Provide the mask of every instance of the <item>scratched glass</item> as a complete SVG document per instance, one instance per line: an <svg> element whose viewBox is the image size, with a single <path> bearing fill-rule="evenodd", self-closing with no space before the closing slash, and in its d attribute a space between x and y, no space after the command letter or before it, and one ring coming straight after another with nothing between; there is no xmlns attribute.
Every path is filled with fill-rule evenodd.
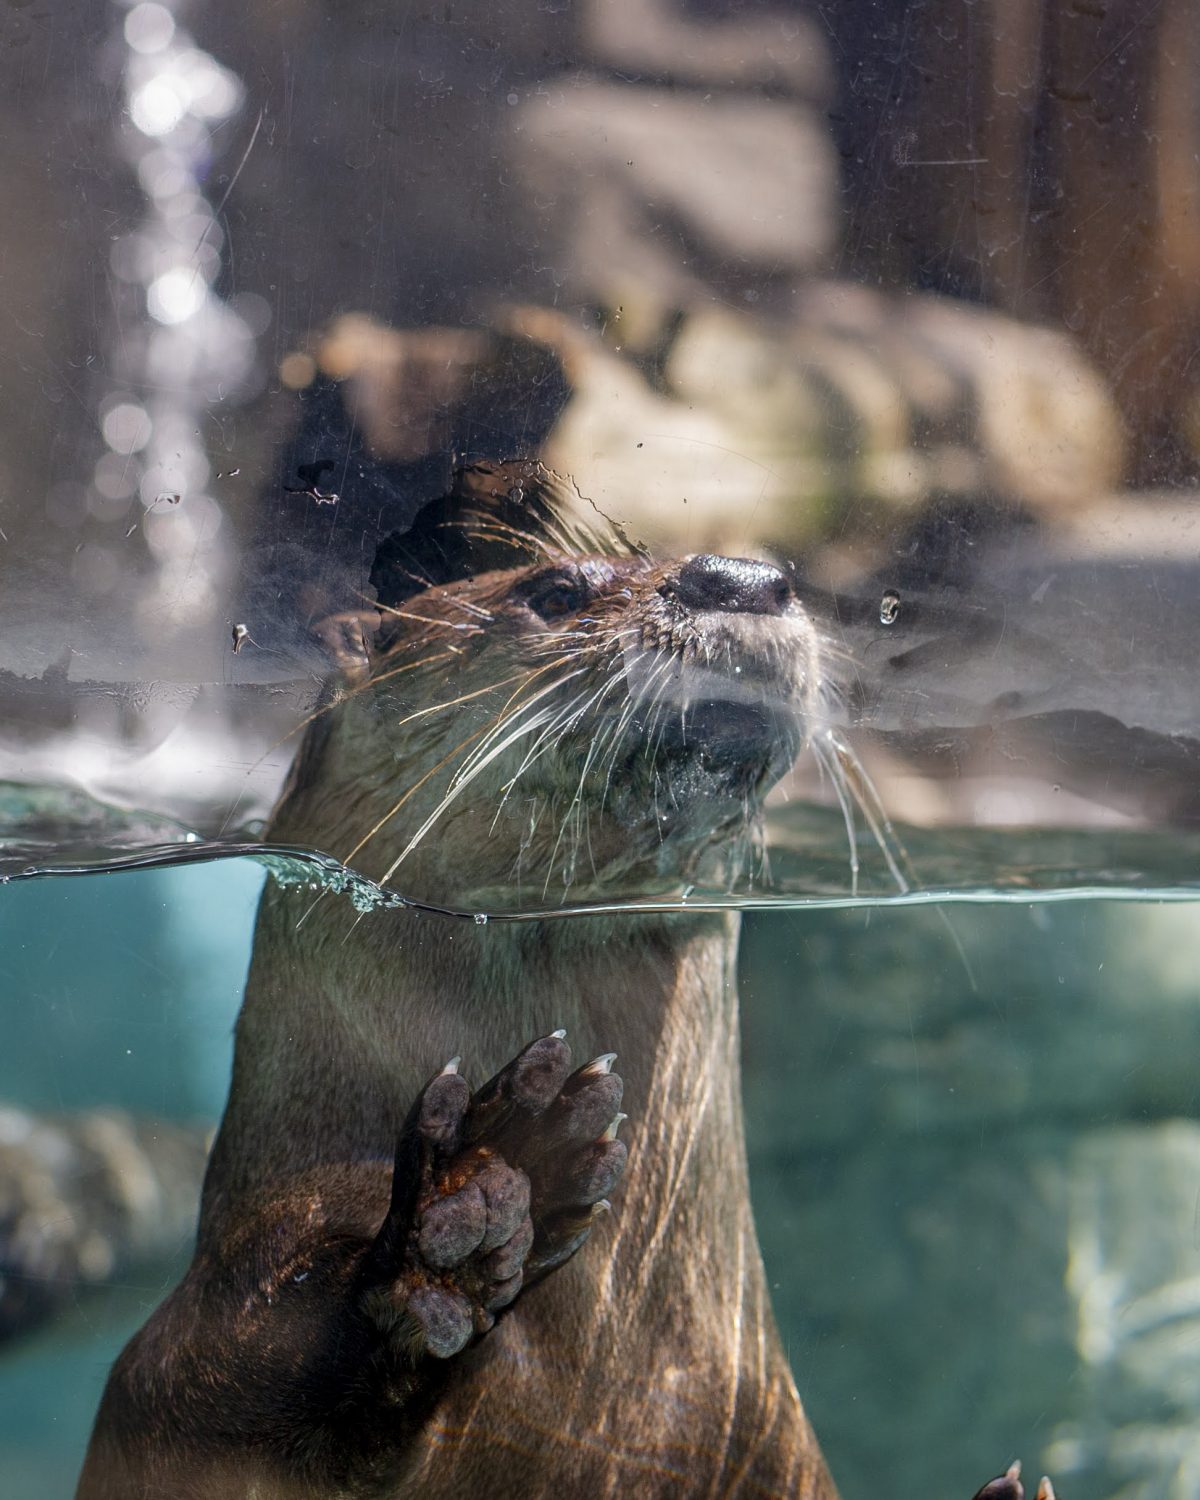
<svg viewBox="0 0 1200 1500"><path fill-rule="evenodd" d="M102 1235L66 1235L80 1261L56 1279L0 1275L0 1495L68 1495L108 1361L178 1271L249 949L254 900L267 877L318 900L432 906L482 924L603 908L743 907L747 1128L761 1240L794 1372L846 1494L957 1495L1018 1452L1051 1468L1065 1497L1196 1495L1196 913L1183 903L1200 889L1200 163L1200 32L1193 2L906 6L877 0L462 0L447 6L139 0L70 7L13 0L0 10L0 885L6 999L0 1053L0 1243L13 1154L36 1174L115 1105L179 1164L180 1195L141 1215L129 1266ZM387 731L370 834L273 813L294 760L371 721ZM704 836L681 854L676 816L700 806Z"/></svg>
<svg viewBox="0 0 1200 1500"><path fill-rule="evenodd" d="M98 8L66 39L55 21L14 8L4 21L10 211L5 218L5 395L0 465L3 855L6 874L245 849L264 842L265 821L347 632L378 618L377 549L447 491L456 463L540 458L661 560L695 553L769 558L820 633L819 692L797 715L794 770L772 766L739 858L701 861L673 882L584 872L580 854L481 888L471 870L423 889L419 861L394 858L419 829L394 813L390 845L309 850L413 900L496 914L618 902L777 902L936 893L1182 890L1194 886L1197 742L1194 326L1197 188L1180 70L1169 67L1156 133L1127 127L1158 32L1109 37L1106 21L1048 16L986 45L956 13L916 30L864 3L832 15L791 5L463 5L447 20L356 6L353 20L303 7L294 37L274 13L148 3ZM770 686L680 678L652 715L629 686L634 717L727 745L782 711ZM547 722L488 695L457 713L465 735L500 720L525 734L505 752L515 769ZM1099 162L1146 166L1118 190ZM471 768L470 750L444 767L444 793ZM430 692L395 697L397 718L427 706Z"/></svg>

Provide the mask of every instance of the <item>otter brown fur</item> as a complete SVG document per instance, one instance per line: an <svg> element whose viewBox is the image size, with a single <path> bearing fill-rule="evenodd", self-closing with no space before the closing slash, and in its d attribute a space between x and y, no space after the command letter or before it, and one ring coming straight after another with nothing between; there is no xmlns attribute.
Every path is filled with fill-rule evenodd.
<svg viewBox="0 0 1200 1500"><path fill-rule="evenodd" d="M343 900L275 886L264 893L237 1040L232 1090L205 1184L196 1259L184 1282L122 1355L109 1382L79 1491L82 1500L175 1497L726 1495L831 1500L835 1492L803 1412L774 1327L751 1216L739 1091L735 916L720 913L624 914L480 925L398 908L358 914ZM315 719L271 828L273 839L328 849L432 902L499 903L518 886L537 901L677 893L713 851L745 844L765 792L790 763L811 724L820 687L819 639L779 572L763 564L708 558L656 564L633 549L584 552L555 530L532 557L385 605L377 642L337 701ZM620 1053L633 1170L583 1252L520 1296L490 1332L489 1296L402 1260L431 1224L430 1194L414 1185L444 1120L429 1101L460 1083L438 1067L458 1053L473 1077L543 1053L562 1093L486 1139L499 1172L523 1161L533 1182L535 1232L523 1274L535 1281L586 1237L595 1209L538 1209L561 1159L562 1097L591 1098L589 1187L565 1198L586 1206L620 1170L609 1048ZM413 1309L429 1288L475 1318L470 1344ZM599 1059L565 1080L560 1027L578 1056ZM440 1192L474 1191L458 1155ZM513 1084L511 1068L494 1091L475 1096L483 1116Z"/></svg>

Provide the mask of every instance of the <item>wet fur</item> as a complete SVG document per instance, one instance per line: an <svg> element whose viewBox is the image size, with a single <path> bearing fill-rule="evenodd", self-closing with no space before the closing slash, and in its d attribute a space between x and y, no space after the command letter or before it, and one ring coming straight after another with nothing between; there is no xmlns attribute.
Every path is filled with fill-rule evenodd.
<svg viewBox="0 0 1200 1500"><path fill-rule="evenodd" d="M81 1498L391 1496L736 1495L828 1500L835 1494L804 1416L772 1321L750 1210L740 1099L733 915L594 916L483 927L400 909L357 915L345 901L271 885L264 894L237 1043L230 1100L208 1171L196 1259L185 1281L121 1356L107 1389L80 1491ZM748 842L760 799L797 747L776 743L748 768L730 767L728 749L696 771L681 750L665 778L635 746L661 734L678 698L643 699L644 723L621 720L632 661L728 672L736 657L758 696L774 694L802 733L818 687L815 635L796 605L785 618L699 619L672 599L672 570L619 545L584 558L597 583L586 603L545 620L525 600L549 569L580 566L580 549L562 536L538 543L517 565L385 606L375 646L312 727L270 834L326 849L433 901L490 901L521 875L541 900L675 890L717 852ZM393 1148L412 1100L449 1056L464 1054L463 1071L480 1081L535 1037L564 1026L578 1059L616 1049L625 1081L631 1168L612 1212L573 1261L521 1296L492 1332L455 1359L407 1364L344 1299L388 1206ZM565 677L547 718L446 799L474 746L513 717L550 676L531 676L562 654L585 671L583 713L573 720ZM517 681L436 713L414 713L516 675ZM581 759L606 727L613 751L580 774ZM544 724L552 725L541 754L519 769ZM437 776L419 779L463 739ZM645 802L667 795L665 816Z"/></svg>

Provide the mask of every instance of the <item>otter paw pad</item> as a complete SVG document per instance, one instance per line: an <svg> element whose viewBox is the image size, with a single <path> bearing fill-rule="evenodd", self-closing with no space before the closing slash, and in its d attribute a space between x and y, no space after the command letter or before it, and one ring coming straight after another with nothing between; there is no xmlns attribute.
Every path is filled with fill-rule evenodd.
<svg viewBox="0 0 1200 1500"><path fill-rule="evenodd" d="M488 1083L472 1094L455 1060L427 1084L410 1117L398 1150L392 1207L376 1244L375 1266L389 1281L370 1292L367 1305L378 1321L391 1326L411 1354L448 1358L489 1328L522 1289L567 1260L583 1242L624 1170L627 1150L617 1137L623 1083L611 1068L616 1056L607 1053L572 1073L570 1052L561 1032L533 1042Z"/></svg>

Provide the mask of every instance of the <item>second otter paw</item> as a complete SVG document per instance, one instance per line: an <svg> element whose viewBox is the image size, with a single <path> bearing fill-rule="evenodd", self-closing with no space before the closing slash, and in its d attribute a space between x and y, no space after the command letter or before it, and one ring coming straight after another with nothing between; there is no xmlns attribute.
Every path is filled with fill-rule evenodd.
<svg viewBox="0 0 1200 1500"><path fill-rule="evenodd" d="M572 1073L570 1051L561 1032L532 1042L494 1078L473 1094L453 1061L426 1086L411 1115L398 1150L392 1204L372 1254L368 1311L416 1356L450 1357L492 1326L497 1313L512 1302L521 1289L567 1260L581 1245L625 1167L626 1149L616 1138L623 1085L607 1053Z"/></svg>
<svg viewBox="0 0 1200 1500"><path fill-rule="evenodd" d="M1025 1489L1021 1481L1021 1463L1015 1460L1002 1475L984 1485L974 1496L972 1500L1024 1500ZM1051 1481L1047 1476L1043 1476L1038 1486L1035 1500L1055 1500L1055 1494Z"/></svg>

